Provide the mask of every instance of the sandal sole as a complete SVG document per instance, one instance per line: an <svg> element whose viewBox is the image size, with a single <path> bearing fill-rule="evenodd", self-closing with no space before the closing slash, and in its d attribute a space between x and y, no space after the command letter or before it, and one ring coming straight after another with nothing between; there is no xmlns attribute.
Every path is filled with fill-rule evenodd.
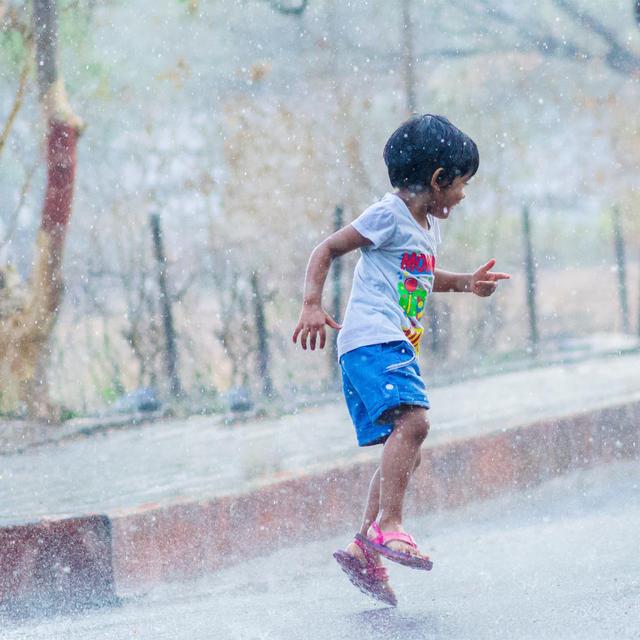
<svg viewBox="0 0 640 640"><path fill-rule="evenodd" d="M343 571L347 576L352 584L364 594L391 606L397 606L397 599L392 593L381 587L379 582L367 576L360 563L355 557L342 550L334 552L333 556L336 560Z"/></svg>
<svg viewBox="0 0 640 640"><path fill-rule="evenodd" d="M385 546L373 542L361 534L356 534L356 538L369 549L396 563L415 569L429 571L433 568L433 563L430 559L422 558L406 553L393 550Z"/></svg>

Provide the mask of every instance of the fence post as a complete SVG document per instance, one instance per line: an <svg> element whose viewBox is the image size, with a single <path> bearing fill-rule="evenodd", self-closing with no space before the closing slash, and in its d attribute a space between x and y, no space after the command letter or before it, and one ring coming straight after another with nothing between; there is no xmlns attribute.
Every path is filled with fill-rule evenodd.
<svg viewBox="0 0 640 640"><path fill-rule="evenodd" d="M150 215L150 223L153 241L154 255L157 264L161 314L166 343L165 360L171 395L176 398L182 395L182 391L177 368L177 356L175 332L170 297L168 293L166 270L166 263L159 214L155 213Z"/></svg>
<svg viewBox="0 0 640 640"><path fill-rule="evenodd" d="M269 397L273 397L274 389L270 371L270 356L268 342L268 334L264 309L264 301L260 289L257 271L253 271L251 278L251 284L257 335L257 346L258 372L262 385L262 391L264 396Z"/></svg>
<svg viewBox="0 0 640 640"><path fill-rule="evenodd" d="M617 271L619 300L622 317L623 329L625 333L629 333L630 328L629 321L629 314L627 284L626 262L624 238L619 207L614 205L612 212L614 243L614 247Z"/></svg>
<svg viewBox="0 0 640 640"><path fill-rule="evenodd" d="M524 243L527 292L527 303L529 319L529 342L532 353L536 355L539 348L539 337L537 315L537 306L536 293L537 289L536 278L536 265L533 248L531 225L529 210L528 206L524 205L522 211L522 219Z"/></svg>
<svg viewBox="0 0 640 640"><path fill-rule="evenodd" d="M341 313L342 301L342 270L343 266L341 258L337 258L333 261L332 268L332 295L331 316L338 321ZM326 328L329 333L330 381L329 387L339 386L340 375L339 364L337 358L337 335L332 328ZM334 209L333 223L334 231L341 229L344 223L344 212L342 206L338 205Z"/></svg>

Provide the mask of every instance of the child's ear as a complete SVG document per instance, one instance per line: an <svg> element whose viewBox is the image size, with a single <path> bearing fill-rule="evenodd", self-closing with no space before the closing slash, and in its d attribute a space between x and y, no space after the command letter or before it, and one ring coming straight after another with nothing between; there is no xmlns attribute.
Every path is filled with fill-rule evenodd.
<svg viewBox="0 0 640 640"><path fill-rule="evenodd" d="M444 170L441 166L433 174L430 181L430 185L433 190L438 191L442 188L439 183L440 176L441 177Z"/></svg>

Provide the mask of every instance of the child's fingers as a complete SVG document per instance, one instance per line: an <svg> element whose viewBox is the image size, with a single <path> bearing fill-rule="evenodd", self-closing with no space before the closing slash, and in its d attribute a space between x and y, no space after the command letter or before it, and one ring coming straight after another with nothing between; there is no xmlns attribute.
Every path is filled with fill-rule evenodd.
<svg viewBox="0 0 640 640"><path fill-rule="evenodd" d="M324 349L326 342L326 333L323 325L319 330L320 341L319 346L320 349Z"/></svg>
<svg viewBox="0 0 640 640"><path fill-rule="evenodd" d="M340 330L341 329L341 325L336 322L332 317L327 314L326 319L326 324L332 328L336 330Z"/></svg>
<svg viewBox="0 0 640 640"><path fill-rule="evenodd" d="M298 324L295 329L293 334L292 339L293 343L296 343L298 337L302 329L302 325L300 324Z"/></svg>
<svg viewBox="0 0 640 640"><path fill-rule="evenodd" d="M496 272L494 273L486 274L489 276L494 280L508 279L512 276L506 273Z"/></svg>
<svg viewBox="0 0 640 640"><path fill-rule="evenodd" d="M307 349L307 340L309 333L309 329L305 328L302 332L300 336L300 343L304 351Z"/></svg>
<svg viewBox="0 0 640 640"><path fill-rule="evenodd" d="M487 271L491 269L496 263L496 259L492 258L486 264L481 267L478 271Z"/></svg>
<svg viewBox="0 0 640 640"><path fill-rule="evenodd" d="M490 281L479 281L475 283L475 291L477 295L484 297L491 295L495 291L497 287L497 283Z"/></svg>

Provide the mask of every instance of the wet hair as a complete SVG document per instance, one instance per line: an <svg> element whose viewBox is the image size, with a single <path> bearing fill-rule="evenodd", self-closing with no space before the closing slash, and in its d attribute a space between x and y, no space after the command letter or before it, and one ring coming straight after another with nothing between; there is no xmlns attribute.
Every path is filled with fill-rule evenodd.
<svg viewBox="0 0 640 640"><path fill-rule="evenodd" d="M383 155L391 183L396 188L407 188L418 193L430 188L431 178L437 169L443 169L437 180L442 187L448 187L457 176L472 176L477 172L479 164L479 154L477 146L472 139L452 124L447 118L437 115L425 114L412 117L401 125L390 137L385 146Z"/></svg>

